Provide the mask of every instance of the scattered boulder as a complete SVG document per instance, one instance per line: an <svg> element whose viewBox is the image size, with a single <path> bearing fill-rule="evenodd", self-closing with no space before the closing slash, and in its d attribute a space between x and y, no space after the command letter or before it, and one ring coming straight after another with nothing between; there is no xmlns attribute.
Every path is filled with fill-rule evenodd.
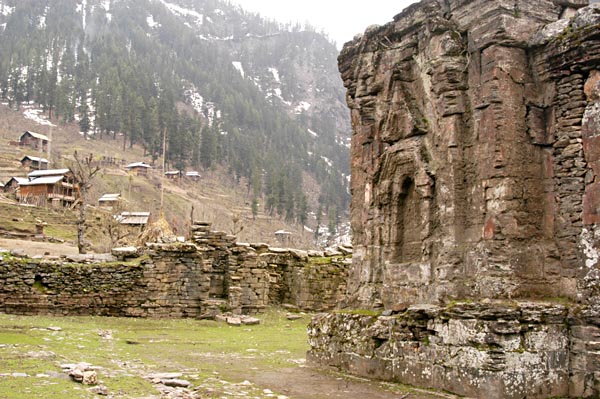
<svg viewBox="0 0 600 399"><path fill-rule="evenodd" d="M241 320L242 324L247 325L256 325L260 324L260 319L252 317L242 317Z"/></svg>
<svg viewBox="0 0 600 399"><path fill-rule="evenodd" d="M10 251L10 255L14 257L22 257L20 258L27 257L27 256L24 250L20 248L15 248Z"/></svg>
<svg viewBox="0 0 600 399"><path fill-rule="evenodd" d="M99 336L103 338L109 340L113 340L112 331L108 330L99 330L98 333Z"/></svg>
<svg viewBox="0 0 600 399"><path fill-rule="evenodd" d="M184 375L183 374L178 372L167 372L163 373L154 373L147 376L147 378L151 379L152 380L161 380L176 379L180 378Z"/></svg>
<svg viewBox="0 0 600 399"><path fill-rule="evenodd" d="M108 396L108 389L106 386L102 385L98 385L96 386L88 389L88 390L90 393L102 396Z"/></svg>
<svg viewBox="0 0 600 399"><path fill-rule="evenodd" d="M299 314L288 313L286 316L286 319L291 321L295 320L302 319L303 316Z"/></svg>
<svg viewBox="0 0 600 399"><path fill-rule="evenodd" d="M231 326L241 326L242 322L240 317L230 317L232 316L226 318L226 320L227 324Z"/></svg>
<svg viewBox="0 0 600 399"><path fill-rule="evenodd" d="M169 379L161 381L163 384L170 387L177 387L186 388L190 386L191 382L181 379Z"/></svg>
<svg viewBox="0 0 600 399"><path fill-rule="evenodd" d="M75 364L64 364L60 366L66 374L70 376L73 381L81 383L85 385L95 385L98 383L98 379L97 375L96 368L87 363L82 362Z"/></svg>
<svg viewBox="0 0 600 399"><path fill-rule="evenodd" d="M98 384L98 379L97 372L94 370L87 370L83 372L82 384L87 385L94 385Z"/></svg>

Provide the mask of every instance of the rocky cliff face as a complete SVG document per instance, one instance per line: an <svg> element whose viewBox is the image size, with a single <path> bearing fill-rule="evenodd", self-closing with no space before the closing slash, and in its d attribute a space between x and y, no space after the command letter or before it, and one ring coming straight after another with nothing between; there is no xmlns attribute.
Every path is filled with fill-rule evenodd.
<svg viewBox="0 0 600 399"><path fill-rule="evenodd" d="M598 303L598 252L600 240L600 187L597 180L600 172L600 4L587 5L588 0L425 0L406 9L387 25L371 28L344 48L338 59L353 123L352 154L352 221L355 253L348 288L350 306L392 308L401 303L435 303L467 298L518 299L561 297Z"/></svg>

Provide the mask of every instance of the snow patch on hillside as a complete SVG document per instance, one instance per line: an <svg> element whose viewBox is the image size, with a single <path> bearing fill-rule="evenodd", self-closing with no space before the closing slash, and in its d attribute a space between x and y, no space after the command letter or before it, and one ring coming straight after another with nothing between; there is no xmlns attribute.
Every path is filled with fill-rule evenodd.
<svg viewBox="0 0 600 399"><path fill-rule="evenodd" d="M241 62L237 61L233 61L232 64L236 70L238 70L243 78L245 78L245 73L242 65Z"/></svg>
<svg viewBox="0 0 600 399"><path fill-rule="evenodd" d="M0 15L7 16L11 15L15 10L15 9L14 5L13 7L3 4L1 4L0 7Z"/></svg>
<svg viewBox="0 0 600 399"><path fill-rule="evenodd" d="M324 156L321 156L321 158L330 168L333 167L333 162L328 158Z"/></svg>
<svg viewBox="0 0 600 399"><path fill-rule="evenodd" d="M30 108L26 108L23 113L24 117L31 120L40 125L46 126L50 126L54 127L57 125L55 125L46 119L41 115L40 115L43 111L40 109Z"/></svg>
<svg viewBox="0 0 600 399"><path fill-rule="evenodd" d="M197 25L202 25L204 21L204 16L196 11L184 8L172 3L168 3L166 0L161 0L161 3L167 7L173 14L180 16L186 17L190 17L194 18Z"/></svg>
<svg viewBox="0 0 600 399"><path fill-rule="evenodd" d="M279 72L277 68L269 67L268 69L271 74L272 74L274 79L277 83L281 83Z"/></svg>
<svg viewBox="0 0 600 399"><path fill-rule="evenodd" d="M308 111L308 110L311 106L311 104L305 101L302 101L295 107L294 112L296 114L300 114L304 111Z"/></svg>
<svg viewBox="0 0 600 399"><path fill-rule="evenodd" d="M38 22L38 28L43 29L46 27L46 18L48 11L49 6L46 6L44 11L42 15L39 17Z"/></svg>
<svg viewBox="0 0 600 399"><path fill-rule="evenodd" d="M146 19L146 21L149 27L152 28L159 27L162 25L156 21L153 16L154 15L149 15Z"/></svg>
<svg viewBox="0 0 600 399"><path fill-rule="evenodd" d="M203 114L203 107L205 102L203 96L198 93L195 87L192 88L185 91L185 95L188 100L188 101L195 111L201 114Z"/></svg>

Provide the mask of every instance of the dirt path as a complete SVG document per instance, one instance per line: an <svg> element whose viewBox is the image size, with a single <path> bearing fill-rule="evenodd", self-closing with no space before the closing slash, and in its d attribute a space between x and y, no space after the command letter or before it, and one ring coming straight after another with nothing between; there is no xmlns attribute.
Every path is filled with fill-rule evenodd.
<svg viewBox="0 0 600 399"><path fill-rule="evenodd" d="M47 253L54 256L67 255L74 255L78 253L77 247L71 245L58 243L52 243L40 241L34 241L0 238L0 248L8 250L17 249L21 249L29 256L34 256L43 255Z"/></svg>
<svg viewBox="0 0 600 399"><path fill-rule="evenodd" d="M299 399L324 399L328 398L353 399L427 399L456 398L445 394L436 394L411 388L407 391L399 392L380 382L346 376L337 376L330 372L309 367L282 369L273 372L259 372L251 380L256 384L262 386L268 386L271 390L282 393L290 398Z"/></svg>

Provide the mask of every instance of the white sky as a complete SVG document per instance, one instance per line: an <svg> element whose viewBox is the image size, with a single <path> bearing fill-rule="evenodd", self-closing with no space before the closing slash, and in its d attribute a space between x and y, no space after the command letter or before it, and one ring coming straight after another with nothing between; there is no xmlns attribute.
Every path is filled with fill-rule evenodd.
<svg viewBox="0 0 600 399"><path fill-rule="evenodd" d="M374 24L382 25L393 20L393 17L408 5L417 2L417 0L363 0L359 1L353 0L231 0L246 10L260 13L262 16L277 20L282 23L291 22L309 23L318 29L323 29L340 49L345 42L352 40L357 33L363 33L368 26Z"/></svg>

